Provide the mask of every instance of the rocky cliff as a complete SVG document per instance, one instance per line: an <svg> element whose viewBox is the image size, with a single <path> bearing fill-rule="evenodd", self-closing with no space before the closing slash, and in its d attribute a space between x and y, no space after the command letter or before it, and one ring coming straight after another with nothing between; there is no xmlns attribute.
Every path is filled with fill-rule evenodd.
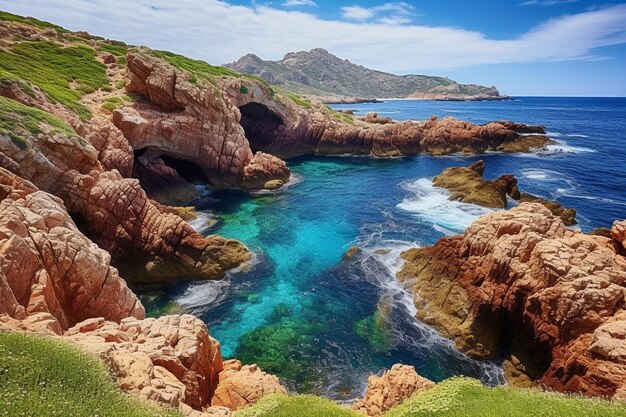
<svg viewBox="0 0 626 417"><path fill-rule="evenodd" d="M586 235L569 229L542 204L523 202L520 206L486 215L475 222L461 235L442 239L433 246L409 250L401 255L405 263L397 278L413 292L419 318L435 326L462 350L477 358L494 358L501 348L508 352L507 369L509 376L522 380L527 377L555 390L624 399L626 395L626 364L623 353L624 339L626 259L623 254L623 223L615 223L612 238Z"/></svg>
<svg viewBox="0 0 626 417"><path fill-rule="evenodd" d="M224 66L236 71L257 76L271 84L276 85L288 91L306 95L320 97L332 102L348 98L416 98L432 100L501 100L509 97L500 95L495 87L486 87L470 84L460 84L448 78L422 75L406 75L400 76L369 69L337 57L320 47L307 52L304 51L286 54L281 61L265 61L253 54L245 55L237 61Z"/></svg>

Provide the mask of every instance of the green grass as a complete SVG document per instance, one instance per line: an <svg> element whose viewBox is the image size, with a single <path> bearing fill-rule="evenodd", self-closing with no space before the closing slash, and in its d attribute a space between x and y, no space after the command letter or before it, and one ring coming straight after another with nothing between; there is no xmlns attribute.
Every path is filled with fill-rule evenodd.
<svg viewBox="0 0 626 417"><path fill-rule="evenodd" d="M329 400L313 396L293 396L289 397L281 395L270 395L265 397L253 406L236 412L234 417L336 417L363 417L363 415L341 406Z"/></svg>
<svg viewBox="0 0 626 417"><path fill-rule="evenodd" d="M76 112L84 120L88 120L91 116L89 110L79 102L83 95L90 93L98 89L110 87L105 65L96 60L97 52L89 46L77 44L65 48L55 43L38 41L34 42L25 41L12 46L10 51L0 50L0 79L5 78L11 80L26 80L39 87L53 100L62 104ZM76 84L76 89L69 87L72 82Z"/></svg>
<svg viewBox="0 0 626 417"><path fill-rule="evenodd" d="M20 333L12 333L0 332L0 416L22 417L79 416L120 417L147 417L151 416L174 417L182 417L177 411L158 407L136 400L122 393L111 379L103 364L96 359L59 340Z"/></svg>
<svg viewBox="0 0 626 417"><path fill-rule="evenodd" d="M0 11L0 21L6 21L24 24L33 26L41 28L53 28L59 32L64 33L70 32L65 29L57 25L47 22L28 17L24 17L12 14L4 11Z"/></svg>
<svg viewBox="0 0 626 417"><path fill-rule="evenodd" d="M23 149L28 146L28 142L26 138L27 134L37 134L42 132L44 125L54 132L59 133L78 140L82 140L69 125L49 113L22 104L14 100L0 96L0 134L8 134L16 145Z"/></svg>
<svg viewBox="0 0 626 417"><path fill-rule="evenodd" d="M250 75L238 73L224 67L211 65L201 60L196 60L167 51L151 50L150 52L153 56L166 61L175 67L182 70L186 71L191 75L190 82L195 83L199 83L208 82L215 85L214 77L225 76L240 78L248 78L267 86L265 81L258 77Z"/></svg>
<svg viewBox="0 0 626 417"><path fill-rule="evenodd" d="M124 105L124 101L122 98L116 97L110 97L106 99L102 105L102 108L109 111L112 111Z"/></svg>
<svg viewBox="0 0 626 417"><path fill-rule="evenodd" d="M311 109L312 107L312 103L308 100L303 98L296 94L289 92L287 92L283 93L298 105L307 109Z"/></svg>
<svg viewBox="0 0 626 417"><path fill-rule="evenodd" d="M527 417L531 416L552 417L577 417L581 416L590 417L601 417L626 416L626 404L617 404L599 400L594 400L560 394L547 393L536 390L513 389L506 387L489 388L482 385L479 381L468 378L453 378L438 384L435 388L418 394L385 414L384 417L468 417L472 416L481 417Z"/></svg>

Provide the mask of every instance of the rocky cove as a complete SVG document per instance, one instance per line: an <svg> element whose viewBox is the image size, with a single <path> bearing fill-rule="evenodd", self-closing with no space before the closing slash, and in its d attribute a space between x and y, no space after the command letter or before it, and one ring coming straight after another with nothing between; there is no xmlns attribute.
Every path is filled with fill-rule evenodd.
<svg viewBox="0 0 626 417"><path fill-rule="evenodd" d="M363 395L368 376L401 362L413 365L421 376L399 366L380 382L370 380L370 392L354 406L376 416L421 389L452 376L469 375L495 386L517 372L527 385L537 381L556 390L621 398L624 337L620 320L624 296L623 225L616 223L606 237L587 237L567 229L549 210L529 204L495 214L469 203L452 204L452 217L469 216L454 226L426 216L446 205L414 207L430 199L449 198L427 180L450 166L467 165L468 155L482 154L488 170L524 158L506 153L529 153L528 166L542 165L541 159L579 157L552 152L556 144L540 127L504 122L476 124L451 118L425 117L426 122L396 121L381 114L351 117L319 104L285 94L258 80L171 54L132 47L36 24L2 20L4 71L11 73L0 85L1 267L0 307L2 327L59 335L106 360L123 390L191 414L226 415L271 393L314 392L347 401ZM11 55L27 59L25 51L35 43L40 47L73 49L88 56L103 85L90 90L68 82L63 86L77 98L64 102L53 88L35 75L22 73ZM530 243L517 255L493 257L521 245L499 240L468 261L453 242L472 239L472 227L462 236L436 241L443 234L461 233L480 214L487 214L474 228L493 228ZM576 303L556 309L566 318L547 327L533 325L544 317L535 310L521 308L531 291L555 292L557 282ZM508 327L542 346L540 357L531 363L514 350L500 356L496 351L517 336L499 337L499 328ZM437 299L452 288L459 293L457 316L469 329L449 320L430 317ZM518 257L537 269L555 271L536 282L522 276ZM448 273L419 275L439 267L441 252L457 260L459 267ZM193 202L197 213L192 227L180 217L191 212L170 206ZM520 285L514 296L496 303L483 294L505 292ZM582 309L590 312L573 331L564 325ZM604 220L580 219L584 229L612 226ZM493 279L455 275L456 271L476 270ZM390 401L379 386L402 386ZM562 269L539 261L556 257L567 264ZM554 255L550 242L558 240L564 250ZM548 241L546 251L532 250L537 241ZM71 76L81 82L79 68L70 67ZM618 200L610 213L624 216ZM433 249L408 250L416 245L434 244ZM586 216L593 209L571 204ZM415 303L407 302L407 289L417 296ZM499 324L485 331L482 320ZM472 268L472 262L484 262L484 269ZM361 249L343 257L352 245Z"/></svg>

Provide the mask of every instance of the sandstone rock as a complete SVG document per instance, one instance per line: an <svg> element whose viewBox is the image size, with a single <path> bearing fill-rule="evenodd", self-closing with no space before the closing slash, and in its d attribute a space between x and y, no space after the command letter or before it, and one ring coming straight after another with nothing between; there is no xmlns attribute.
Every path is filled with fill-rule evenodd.
<svg viewBox="0 0 626 417"><path fill-rule="evenodd" d="M210 337L206 327L202 321L190 315L182 315L140 320L129 318L118 324L100 319L92 319L78 324L65 332L64 337L102 358L112 369L118 382L123 389L140 397L173 407L178 407L185 404L196 410L200 410L209 405L223 367L219 343Z"/></svg>
<svg viewBox="0 0 626 417"><path fill-rule="evenodd" d="M0 313L21 320L26 320L25 326L39 327L58 333L80 321L95 315L104 317L108 320L118 321L130 316L143 319L145 309L119 276L116 269L110 266L110 255L90 241L79 231L67 212L61 200L37 189L34 185L1 168L0 169Z"/></svg>
<svg viewBox="0 0 626 417"><path fill-rule="evenodd" d="M612 236L614 240L618 244L619 250L622 254L626 256L626 221L616 221L613 225L611 230Z"/></svg>
<svg viewBox="0 0 626 417"><path fill-rule="evenodd" d="M586 235L566 228L562 221L541 204L523 203L517 207L483 216L469 227L463 235L442 239L433 246L409 250L401 256L407 261L397 277L413 290L419 318L437 327L462 350L475 357L484 358L493 357L500 346L504 329L522 343L534 362L543 365L537 377L539 383L556 390L611 397L623 392L626 382L626 365L622 361L619 347L626 292L626 258L616 253L612 240L603 237ZM525 358L516 355L525 366Z"/></svg>
<svg viewBox="0 0 626 417"><path fill-rule="evenodd" d="M267 374L259 369L256 365L248 365L242 366L241 362L234 360L224 362L224 369L219 375L219 381L212 400L211 405L227 407L232 410L238 410L254 403L265 395L273 393L287 394L286 388L281 385L277 377Z"/></svg>
<svg viewBox="0 0 626 417"><path fill-rule="evenodd" d="M355 400L352 408L365 414L372 417L382 416L385 412L409 398L416 393L422 391L427 390L435 386L434 382L422 377L416 372L414 367L406 365L396 364L390 370L385 372L382 376L370 376L368 380L368 386L364 398Z"/></svg>
<svg viewBox="0 0 626 417"><path fill-rule="evenodd" d="M231 101L219 94L215 94L211 83L202 89L189 82L184 74L167 64L150 57L147 53L138 52L128 54L128 74L131 82L125 87L128 91L140 94L150 100L150 105L135 104L134 108L128 107L113 111L113 122L124 134L134 149L149 148L153 151L178 159L192 162L202 170L210 184L216 187L238 187L250 189L261 188L268 180L279 179L285 181L289 178L289 171L283 161L270 155L253 154L245 135L244 129L239 123L240 113Z"/></svg>
<svg viewBox="0 0 626 417"><path fill-rule="evenodd" d="M33 182L39 188L61 198L71 214L75 216L82 231L103 249L111 254L113 263L127 280L135 284L148 285L177 280L183 277L190 279L214 279L222 277L228 269L236 267L249 258L250 254L243 244L216 236L202 237L178 216L163 213L150 202L136 179L125 179L116 171L104 172L98 159L98 153L93 146L82 137L59 132L42 125L42 129L49 129L46 133L34 134L28 131L21 131L25 146L19 146L7 135L0 135L0 163L21 176Z"/></svg>

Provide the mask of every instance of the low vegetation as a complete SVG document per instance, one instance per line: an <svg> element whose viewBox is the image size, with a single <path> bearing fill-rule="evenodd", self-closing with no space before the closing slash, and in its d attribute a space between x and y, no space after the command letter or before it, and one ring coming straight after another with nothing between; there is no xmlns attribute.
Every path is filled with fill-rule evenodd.
<svg viewBox="0 0 626 417"><path fill-rule="evenodd" d="M7 50L0 50L0 79L29 81L47 94L49 98L71 109L79 115L81 119L86 120L92 116L89 110L79 102L84 95L101 88L110 88L105 65L96 60L97 52L92 48L83 44L75 44L71 46L65 47L55 43L42 41L24 41L13 45Z"/></svg>
<svg viewBox="0 0 626 417"><path fill-rule="evenodd" d="M67 124L49 113L22 104L14 100L0 96L0 134L6 134L10 136L13 141L21 147L26 145L26 134L36 134L40 133L46 129L71 137L78 138L78 136L72 128Z"/></svg>
<svg viewBox="0 0 626 417"><path fill-rule="evenodd" d="M215 85L214 77L225 76L240 78L248 78L267 86L265 81L258 77L235 72L224 67L211 65L201 60L196 60L167 51L151 50L150 52L153 56L164 60L179 69L186 71L190 74L190 82L197 83L208 82Z"/></svg>
<svg viewBox="0 0 626 417"><path fill-rule="evenodd" d="M265 397L252 407L235 412L235 417L341 417L363 417L363 415L341 406L331 401L315 396L293 396L289 397L280 395L270 395Z"/></svg>
<svg viewBox="0 0 626 417"><path fill-rule="evenodd" d="M484 386L478 381L473 379L459 377L450 379L438 384L435 388L416 395L401 405L386 413L384 417L474 417L500 417L504 416L519 417L537 416L546 417L578 417L582 416L591 417L597 417L626 416L626 404L616 404L605 401L543 392L538 390L516 389L505 387L489 388Z"/></svg>
<svg viewBox="0 0 626 417"><path fill-rule="evenodd" d="M130 397L120 391L110 377L105 368L98 360L79 351L63 342L49 338L19 333L0 332L0 416L21 417L81 416L118 417L181 417L181 413L141 402Z"/></svg>
<svg viewBox="0 0 626 417"><path fill-rule="evenodd" d="M288 97L298 105L307 109L311 109L312 107L312 103L308 100L299 96L299 95L293 93L287 92L284 94Z"/></svg>

